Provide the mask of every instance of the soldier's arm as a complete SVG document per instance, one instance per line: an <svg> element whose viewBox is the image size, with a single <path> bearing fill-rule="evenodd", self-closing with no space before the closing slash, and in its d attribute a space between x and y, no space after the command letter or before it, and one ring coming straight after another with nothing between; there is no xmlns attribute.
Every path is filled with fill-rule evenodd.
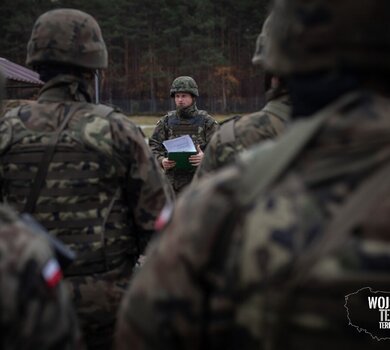
<svg viewBox="0 0 390 350"><path fill-rule="evenodd" d="M62 349L67 350L84 348L81 341L81 336L75 314L70 300L53 253L44 239L33 234L24 226L19 223L3 225L0 230L0 248L2 252L0 260L1 292L1 328L6 331L2 333L2 343L6 349L15 349L28 347L32 349Z"/></svg>
<svg viewBox="0 0 390 350"><path fill-rule="evenodd" d="M119 314L117 337L117 349L126 349L130 342L133 349L197 349L202 348L202 328L205 312L206 288L205 279L202 273L208 268L216 242L220 239L219 235L226 222L227 208L226 203L229 197L230 188L223 191L217 190L204 183L196 192L187 191L179 200L171 221L160 234L159 239L153 242L147 253L146 263L133 279L131 287L124 299Z"/></svg>
<svg viewBox="0 0 390 350"><path fill-rule="evenodd" d="M204 152L204 155L202 161L198 167L192 181L195 183L201 178L217 169L218 157L218 151L221 147L220 143L220 139L219 130L217 130L212 136Z"/></svg>
<svg viewBox="0 0 390 350"><path fill-rule="evenodd" d="M164 117L158 121L151 137L149 140L149 145L160 166L161 166L162 161L167 155L166 149L163 145L163 141L167 140L166 139L165 121L167 117Z"/></svg>
<svg viewBox="0 0 390 350"><path fill-rule="evenodd" d="M217 121L212 117L209 115L206 116L205 131L205 144L201 145L202 150L204 151L206 148L214 133L219 129L219 125Z"/></svg>
<svg viewBox="0 0 390 350"><path fill-rule="evenodd" d="M171 201L173 197L171 189L155 158L150 150L137 126L124 117L118 116L112 121L112 133L117 150L126 164L125 185L125 189L128 204L132 213L132 220L140 242L140 251L142 251L154 230L154 223L161 210L167 201Z"/></svg>

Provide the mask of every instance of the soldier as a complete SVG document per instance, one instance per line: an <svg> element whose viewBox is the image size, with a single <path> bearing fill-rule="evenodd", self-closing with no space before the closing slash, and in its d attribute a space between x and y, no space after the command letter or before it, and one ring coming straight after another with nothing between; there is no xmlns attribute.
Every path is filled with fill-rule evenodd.
<svg viewBox="0 0 390 350"><path fill-rule="evenodd" d="M194 79L188 76L182 76L175 79L172 84L170 92L171 97L175 99L176 110L170 112L159 120L151 138L149 144L157 160L165 172L176 194L180 192L183 188L191 182L196 169L201 163L205 148L217 127L217 122L205 111L197 109L195 98L199 96L198 87ZM189 161L194 168L189 170L185 169L177 169L175 161L168 159L166 150L163 144L163 141L184 135L190 135L196 146L198 153L189 157Z"/></svg>
<svg viewBox="0 0 390 350"><path fill-rule="evenodd" d="M73 350L82 348L81 337L75 313L71 304L68 292L62 280L62 273L58 262L46 240L24 224L10 208L0 205L0 329L2 330L0 338L0 348L4 350L19 349L66 349ZM0 107L1 107L4 79L0 72Z"/></svg>
<svg viewBox="0 0 390 350"><path fill-rule="evenodd" d="M89 14L73 9L57 9L42 14L35 22L27 49L27 64L37 70L45 84L41 91L37 101L11 110L0 120L0 159L1 197L21 212L33 213L36 219L54 236L58 237L78 254L77 259L65 272L87 344L92 349L110 349L117 307L130 278L134 266L153 232L155 219L170 196L167 183L137 126L130 122L127 117L114 108L92 104L95 71L107 68L107 51L98 23Z"/></svg>
<svg viewBox="0 0 390 350"><path fill-rule="evenodd" d="M354 305L347 305L349 295L364 287L388 292L390 284L389 202L390 194L390 102L389 98L390 44L388 25L390 18L390 2L386 0L361 0L358 7L353 0L326 1L310 0L276 0L274 7L274 24L270 33L271 46L266 57L268 68L287 78L292 98L293 118L302 116L274 145L257 147L236 164L193 187L180 198L172 218L150 250L152 254L135 279L122 304L118 325L117 349L125 349L125 341L137 349L387 349L389 330L383 330L382 337L378 336L380 315L378 310L369 310L367 297L355 298Z"/></svg>
<svg viewBox="0 0 390 350"><path fill-rule="evenodd" d="M0 211L0 326L2 330L0 338L0 348L4 350L19 349L62 349L71 350L83 348L78 323L68 291L63 281L61 268L48 243L44 238L38 235L20 221L12 210L1 205Z"/></svg>
<svg viewBox="0 0 390 350"><path fill-rule="evenodd" d="M197 169L194 178L194 182L203 177L219 169L223 166L233 162L237 154L265 140L274 138L282 133L285 129L289 121L291 112L290 99L285 84L284 80L277 76L266 72L266 87L270 87L266 95L267 103L262 110L242 117L237 116L221 124L220 129L215 132L209 143L204 155L202 162ZM269 16L264 23L262 30L256 41L256 49L252 60L253 64L264 66L264 52L269 28L273 17Z"/></svg>

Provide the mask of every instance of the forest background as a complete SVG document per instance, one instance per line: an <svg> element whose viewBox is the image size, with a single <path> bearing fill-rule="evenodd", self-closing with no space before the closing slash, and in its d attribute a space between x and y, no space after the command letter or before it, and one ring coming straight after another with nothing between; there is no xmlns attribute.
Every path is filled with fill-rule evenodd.
<svg viewBox="0 0 390 350"><path fill-rule="evenodd" d="M102 102L117 105L129 114L158 114L173 108L169 93L170 86L174 78L181 75L190 75L197 81L201 95L197 103L199 108L207 110L211 113L243 113L257 111L264 102L263 72L260 67L252 65L251 61L255 48L255 41L268 10L269 0L87 0L2 0L0 4L0 56L25 66L26 47L34 21L41 13L54 8L75 8L88 12L97 19L101 27L109 54L109 66L106 71L100 95Z"/></svg>

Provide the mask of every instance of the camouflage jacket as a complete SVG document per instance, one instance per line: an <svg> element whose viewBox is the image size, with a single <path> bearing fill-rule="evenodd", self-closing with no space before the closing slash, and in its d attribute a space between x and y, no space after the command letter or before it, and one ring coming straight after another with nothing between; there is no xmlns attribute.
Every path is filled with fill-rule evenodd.
<svg viewBox="0 0 390 350"><path fill-rule="evenodd" d="M80 341L81 337L76 316L67 290L61 279L61 271L50 247L44 238L34 233L17 219L15 214L9 209L1 206L0 211L0 326L1 330L0 343L0 348L4 350L33 349L65 349L72 350L84 348Z"/></svg>
<svg viewBox="0 0 390 350"><path fill-rule="evenodd" d="M236 158L237 154L267 139L274 138L282 133L285 129L290 117L290 100L288 94L282 94L269 101L261 111L228 121L226 124L222 124L219 130L212 137L205 152L202 162L195 172L194 180L198 179L212 172L217 170L223 166L231 163Z"/></svg>
<svg viewBox="0 0 390 350"><path fill-rule="evenodd" d="M291 161L290 167L279 176L265 192L256 193L253 187L262 175L257 160L270 151L269 165L276 159L272 150L294 130L289 131L272 147L258 147L245 156L243 160L186 191L178 201L172 218L150 250L149 259L134 280L123 301L119 316L117 338L118 349L125 349L128 343L133 344L133 349L268 349L313 349L320 348L345 349L375 349L388 347L387 341L378 341L348 325L345 296L364 287L390 291L389 193L385 193L372 209L360 218L359 226L347 231L343 241L336 245L337 237L332 237L333 242L327 242L324 232L329 222L368 177L372 175L389 155L390 143L390 100L365 92L358 92L342 98L319 113L327 119ZM366 313L355 315L362 323L368 314L366 297L359 302L366 304ZM376 309L374 326L378 329L379 313ZM310 255L305 265L297 263ZM291 283L299 275L299 284Z"/></svg>
<svg viewBox="0 0 390 350"><path fill-rule="evenodd" d="M171 139L188 134L190 135L195 145L199 145L202 150L204 150L218 126L217 122L205 111L197 109L196 104L190 107L181 115L176 111L172 111L159 120L154 131L149 143L153 153L160 164L167 155L166 149L163 145L163 141ZM166 174L175 191L180 191L184 186L189 184L194 174L195 170L181 170L173 169L167 171Z"/></svg>
<svg viewBox="0 0 390 350"><path fill-rule="evenodd" d="M146 245L154 229L154 222L166 200L170 198L169 186L137 126L130 122L125 115L109 107L91 104L81 82L72 76L59 76L46 83L40 93L38 100L9 111L0 121L0 159L1 197L20 211L26 210L37 178L42 170L42 159L60 125L64 124L64 129L59 135L46 177L42 184L34 211L34 216L51 234L56 236L76 252L78 257L73 265L65 271L67 278L71 285L74 301L84 329L91 328L94 334L109 340L110 336L104 333L109 324L113 327L117 306L130 277L133 266Z"/></svg>

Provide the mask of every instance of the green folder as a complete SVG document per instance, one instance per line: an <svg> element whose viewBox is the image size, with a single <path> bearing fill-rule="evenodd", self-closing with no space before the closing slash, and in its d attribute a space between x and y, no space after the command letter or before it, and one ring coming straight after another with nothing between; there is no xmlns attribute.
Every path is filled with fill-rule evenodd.
<svg viewBox="0 0 390 350"><path fill-rule="evenodd" d="M191 155L194 155L198 153L196 152L169 152L168 155L168 159L176 162L176 164L175 168L178 169L185 170L189 170L194 168L188 159Z"/></svg>

